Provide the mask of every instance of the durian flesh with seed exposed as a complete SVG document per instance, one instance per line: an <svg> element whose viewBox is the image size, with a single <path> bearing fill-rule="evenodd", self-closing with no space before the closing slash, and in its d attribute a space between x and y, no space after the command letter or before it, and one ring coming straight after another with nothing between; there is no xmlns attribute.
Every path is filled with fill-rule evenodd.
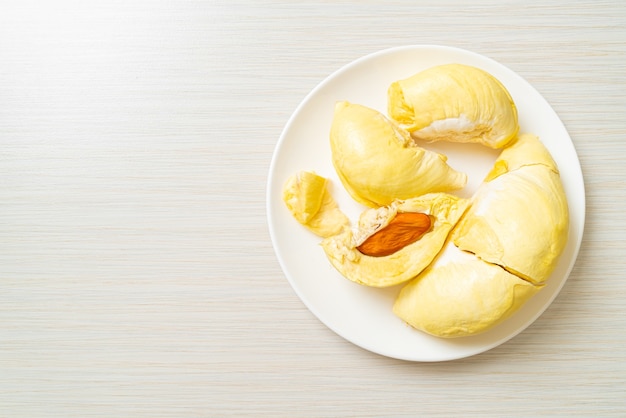
<svg viewBox="0 0 626 418"><path fill-rule="evenodd" d="M433 259L443 246L450 231L467 208L469 200L444 193L432 193L411 199L394 201L390 205L365 210L361 215L357 226L322 241L322 246L331 264L345 277L354 282L373 287L387 287L408 281L421 272ZM366 255L360 252L358 247L367 237L384 228L397 214L403 212L423 213L431 217L432 221L430 230L418 240L389 255L378 257Z"/></svg>

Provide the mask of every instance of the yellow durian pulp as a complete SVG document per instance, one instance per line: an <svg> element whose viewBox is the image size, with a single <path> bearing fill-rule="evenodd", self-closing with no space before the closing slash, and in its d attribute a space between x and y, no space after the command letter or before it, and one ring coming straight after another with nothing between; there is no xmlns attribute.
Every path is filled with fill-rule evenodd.
<svg viewBox="0 0 626 418"><path fill-rule="evenodd" d="M493 327L508 318L541 289L495 265L485 262L472 254L459 250L449 241L446 246L433 263L416 278L403 287L394 304L393 310L396 315L415 328L435 336L449 338L479 334Z"/></svg>
<svg viewBox="0 0 626 418"><path fill-rule="evenodd" d="M349 225L349 219L340 209L327 188L328 179L309 171L301 171L288 178L283 188L283 200L293 217L301 224L320 237L326 237L334 235L340 232Z"/></svg>
<svg viewBox="0 0 626 418"><path fill-rule="evenodd" d="M430 265L402 289L396 300L393 310L396 315L415 328L436 336L449 338L472 335L487 331L510 316L543 287L556 265L568 240L569 214L566 197L556 164L547 149L535 135L522 134L501 153L492 169L471 200L471 204L453 229L444 248Z"/></svg>
<svg viewBox="0 0 626 418"><path fill-rule="evenodd" d="M415 198L393 202L388 206L368 209L361 214L358 225L354 230L346 229L341 233L323 240L322 246L330 262L342 275L350 280L364 285L376 287L385 287L395 285L410 280L422 271L434 258L442 247L450 231L467 208L469 201L446 193L433 193ZM357 248L366 238L383 227L400 212L424 213L430 216L432 222L430 230L417 241L390 255L379 257L375 257L362 254Z"/></svg>
<svg viewBox="0 0 626 418"><path fill-rule="evenodd" d="M510 94L500 81L484 70L471 66L460 64L447 64L429 68L405 79L394 82L388 87L388 116L417 138L428 141L443 141L480 143L492 148L502 148L514 139L519 130L517 109Z"/></svg>
<svg viewBox="0 0 626 418"><path fill-rule="evenodd" d="M549 277L568 240L569 214L565 192L555 163L548 151L535 135L525 134L519 136L516 142L502 152L495 164L496 170L489 174L474 196L472 205L455 229L452 238L461 249L472 252L484 260L497 264L535 284L544 283Z"/></svg>
<svg viewBox="0 0 626 418"><path fill-rule="evenodd" d="M465 186L467 179L466 175L455 170L448 165L446 156L427 150L416 145L409 133L377 111L364 106L347 102L340 102L336 105L330 133L330 139L333 164L344 187L356 201L370 207L385 206L397 199L407 199L433 192L444 192L459 189Z"/></svg>

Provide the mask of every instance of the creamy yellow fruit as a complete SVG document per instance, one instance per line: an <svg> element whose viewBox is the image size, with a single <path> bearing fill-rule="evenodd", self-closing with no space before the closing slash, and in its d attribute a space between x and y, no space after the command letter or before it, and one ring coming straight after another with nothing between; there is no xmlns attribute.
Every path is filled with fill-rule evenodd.
<svg viewBox="0 0 626 418"><path fill-rule="evenodd" d="M398 126L376 110L363 106L340 101L336 106L331 128L330 137L333 164L345 188L355 200L367 206L374 207L386 205L397 199L407 199L432 192L446 192L464 187L467 181L466 175L456 171L447 164L447 159L444 155L429 151L416 145L408 132Z"/></svg>
<svg viewBox="0 0 626 418"><path fill-rule="evenodd" d="M446 193L432 193L420 197L394 202L387 206L368 209L361 214L358 224L354 230L346 229L341 234L322 240L322 247L333 266L344 276L350 280L367 286L380 287L392 286L410 280L422 271L434 258L442 247L450 231L466 209L469 201ZM390 255L378 257L362 254L357 247L376 232L384 229L399 212L423 213L429 215L432 221L430 229L417 241Z"/></svg>
<svg viewBox="0 0 626 418"><path fill-rule="evenodd" d="M343 229L349 226L349 220L341 211L327 188L327 179L312 172L302 171L288 178L283 189L283 200L291 213L298 222L320 237L328 237L337 234Z"/></svg>
<svg viewBox="0 0 626 418"><path fill-rule="evenodd" d="M492 148L502 148L514 139L519 129L517 110L514 102L508 91L497 79L487 72L476 67L459 64L446 64L427 69L408 78L392 83L388 90L388 113L390 118L398 122L400 126L411 132L414 137L428 141L446 141L480 143Z"/></svg>
<svg viewBox="0 0 626 418"><path fill-rule="evenodd" d="M459 248L474 253L483 260L499 265L513 273L535 284L543 283L548 279L568 239L569 213L564 189L554 161L548 151L535 135L525 134L503 152L496 162L494 168L473 198L473 204L454 230L452 239Z"/></svg>
<svg viewBox="0 0 626 418"><path fill-rule="evenodd" d="M395 314L415 328L440 337L458 337L476 334L488 330L510 316L541 288L549 278L566 244L568 236L569 215L566 197L555 162L546 148L535 135L524 134L502 152L491 171L472 199L471 205L454 228L444 250L430 266L403 288L394 305Z"/></svg>
<svg viewBox="0 0 626 418"><path fill-rule="evenodd" d="M472 254L461 251L448 241L445 248L432 264L402 289L393 306L394 313L415 328L435 336L448 338L474 335L486 331L508 318L541 289L495 265L485 262Z"/></svg>

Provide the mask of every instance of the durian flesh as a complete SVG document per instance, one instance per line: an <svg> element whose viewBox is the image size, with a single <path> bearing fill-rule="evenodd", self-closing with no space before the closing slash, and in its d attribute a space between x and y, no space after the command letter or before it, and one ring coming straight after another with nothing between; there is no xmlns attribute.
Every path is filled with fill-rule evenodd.
<svg viewBox="0 0 626 418"><path fill-rule="evenodd" d="M503 151L474 197L470 206L452 231L446 246L431 265L402 289L394 305L394 313L412 326L430 334L442 337L460 337L481 333L498 324L518 310L529 298L540 290L549 278L567 242L569 219L566 197L556 165L549 152L535 135L524 134Z"/></svg>
<svg viewBox="0 0 626 418"><path fill-rule="evenodd" d="M289 177L283 188L283 200L293 217L301 224L320 237L328 237L337 234L349 225L349 219L339 208L328 189L328 180L310 171L301 171Z"/></svg>
<svg viewBox="0 0 626 418"><path fill-rule="evenodd" d="M484 260L501 266L530 282L537 284L543 283L549 278L568 239L569 215L566 196L556 164L545 147L536 136L529 134L519 135L515 143L502 152L490 173L473 198L474 202L452 234L453 241L459 248L474 253Z"/></svg>
<svg viewBox="0 0 626 418"><path fill-rule="evenodd" d="M492 148L502 148L514 139L519 130L517 110L513 99L501 82L484 70L471 66L459 64L447 64L429 68L408 78L394 82L388 87L388 116L411 133L414 137L428 141L446 141L480 143Z"/></svg>
<svg viewBox="0 0 626 418"><path fill-rule="evenodd" d="M481 333L504 321L541 289L495 265L484 261L472 254L461 251L449 241L442 252L431 265L417 278L408 283L401 291L393 306L394 313L415 328L435 336L447 338L468 336Z"/></svg>
<svg viewBox="0 0 626 418"><path fill-rule="evenodd" d="M348 229L337 235L328 238L322 241L322 246L330 262L342 275L350 280L367 286L384 287L395 285L410 280L422 271L433 259L442 247L450 231L467 208L469 201L446 193L432 193L420 197L392 202L390 205L378 208L370 208L362 213L357 226L354 230ZM388 256L375 257L362 254L357 248L365 239L386 225L398 212L414 212L428 214L432 220L431 229L417 241Z"/></svg>
<svg viewBox="0 0 626 418"><path fill-rule="evenodd" d="M455 170L448 165L446 156L427 150L416 145L410 134L376 110L360 105L347 102L338 102L336 106L330 134L332 161L338 175L345 188L356 201L370 207L385 206L397 199L407 199L433 192L444 192L459 189L465 186L467 179L466 175Z"/></svg>

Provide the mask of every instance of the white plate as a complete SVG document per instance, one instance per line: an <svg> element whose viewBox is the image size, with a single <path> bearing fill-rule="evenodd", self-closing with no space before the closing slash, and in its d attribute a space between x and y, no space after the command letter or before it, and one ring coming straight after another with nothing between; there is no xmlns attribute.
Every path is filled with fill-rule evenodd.
<svg viewBox="0 0 626 418"><path fill-rule="evenodd" d="M574 146L562 122L548 103L529 83L507 68L488 58L465 50L439 46L406 46L381 51L361 58L336 71L316 87L300 104L286 125L275 150L270 168L267 193L267 212L271 238L280 264L291 285L306 306L330 329L356 345L384 356L411 361L441 361L462 358L480 353L502 344L522 331L540 316L559 293L574 265L582 238L585 214L585 197L582 173ZM385 289L370 288L356 284L344 278L331 266L319 244L321 240L296 222L287 210L281 198L283 184L289 176L300 170L312 170L332 181L331 190L341 209L354 220L364 208L354 202L343 188L332 166L328 136L335 102L344 100L368 106L386 114L387 88L392 82L432 66L446 63L461 63L482 68L498 78L510 92L518 107L520 131L537 134L551 152L560 169L569 204L571 220L568 243L548 285L507 321L483 334L455 339L440 339L412 329L392 313L392 304L401 286ZM437 143L424 146L448 155L450 165L468 174L468 185L458 195L469 197L491 167L498 153L483 146Z"/></svg>

